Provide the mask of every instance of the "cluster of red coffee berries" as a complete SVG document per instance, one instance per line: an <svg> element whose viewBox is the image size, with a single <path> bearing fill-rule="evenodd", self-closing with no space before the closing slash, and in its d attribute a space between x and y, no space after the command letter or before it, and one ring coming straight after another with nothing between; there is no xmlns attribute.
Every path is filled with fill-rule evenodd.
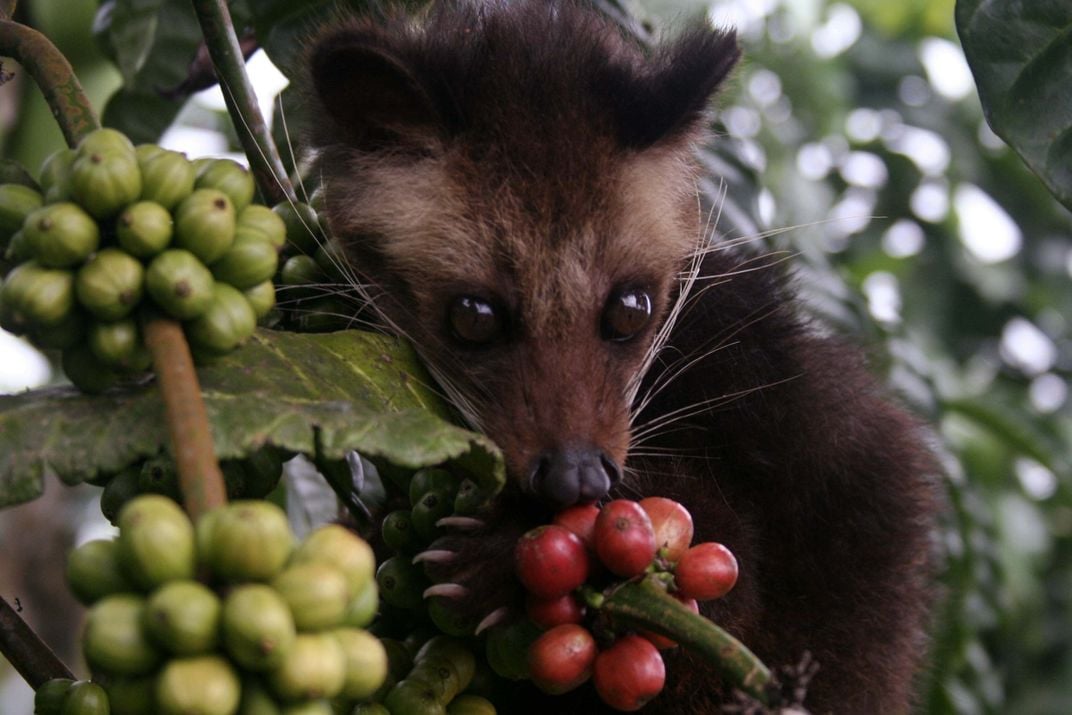
<svg viewBox="0 0 1072 715"><path fill-rule="evenodd" d="M601 508L595 505L578 505L559 512L550 524L531 530L520 539L515 550L516 572L527 593L527 612L532 621L546 630L528 649L529 676L538 687L554 695L571 691L591 678L600 697L613 708L625 711L637 710L661 691L665 681L665 667L658 650L675 647L674 641L654 633L619 633L607 647L601 649L586 622L589 594L611 591L622 582L650 575L663 578L670 594L698 613L697 601L719 598L731 590L738 576L736 557L724 546L713 541L692 545L693 529L691 514L680 504L667 498L653 497L638 501L615 499Z"/></svg>

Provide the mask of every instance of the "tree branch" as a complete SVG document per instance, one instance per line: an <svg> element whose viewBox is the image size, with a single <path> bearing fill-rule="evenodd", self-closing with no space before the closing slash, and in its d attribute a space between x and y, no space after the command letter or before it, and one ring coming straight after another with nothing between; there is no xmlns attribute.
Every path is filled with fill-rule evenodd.
<svg viewBox="0 0 1072 715"><path fill-rule="evenodd" d="M176 463L185 508L195 523L201 515L226 504L226 493L223 478L216 457L206 409L201 393L191 354L180 324L170 319L156 318L144 322L145 342L152 356L153 365L165 406L173 457Z"/></svg>
<svg viewBox="0 0 1072 715"><path fill-rule="evenodd" d="M27 683L35 690L46 681L55 678L75 678L71 672L18 614L4 598L0 597L0 651Z"/></svg>
<svg viewBox="0 0 1072 715"><path fill-rule="evenodd" d="M286 200L295 201L296 196L275 144L261 114L256 97L245 70L245 60L225 0L193 0L193 4L234 126L250 163L251 169L266 203L273 204Z"/></svg>
<svg viewBox="0 0 1072 715"><path fill-rule="evenodd" d="M69 146L75 146L84 135L101 126L85 93L66 58L45 36L31 28L7 19L0 19L0 55L12 57L24 67L40 88ZM5 9L14 10L14 2L7 0Z"/></svg>

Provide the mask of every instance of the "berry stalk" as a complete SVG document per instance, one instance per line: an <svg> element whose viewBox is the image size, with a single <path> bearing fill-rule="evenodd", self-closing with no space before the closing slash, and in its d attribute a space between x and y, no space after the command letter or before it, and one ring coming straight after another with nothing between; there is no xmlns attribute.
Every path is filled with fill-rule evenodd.
<svg viewBox="0 0 1072 715"><path fill-rule="evenodd" d="M296 200L296 195L287 175L276 147L259 108L254 91L245 70L244 56L225 0L193 0L193 5L233 123L261 192L267 205Z"/></svg>
<svg viewBox="0 0 1072 715"><path fill-rule="evenodd" d="M0 597L0 651L25 681L35 690L43 683L52 678L74 678L71 672L25 622L4 598Z"/></svg>
<svg viewBox="0 0 1072 715"><path fill-rule="evenodd" d="M0 19L0 56L12 57L24 67L40 88L69 146L75 146L82 137L100 126L92 107L73 71L70 64L58 49L42 34L31 28L8 19ZM8 10L14 12L14 2L10 2Z"/></svg>
<svg viewBox="0 0 1072 715"><path fill-rule="evenodd" d="M769 669L743 644L706 618L692 612L684 605L667 594L665 590L646 578L638 582L625 583L601 603L603 613L612 616L615 620L669 637L682 646L702 655L718 668L727 681L765 705L769 705L772 679Z"/></svg>
<svg viewBox="0 0 1072 715"><path fill-rule="evenodd" d="M145 343L152 356L153 368L159 382L166 412L170 438L184 504L194 523L202 515L226 503L226 495L222 473L216 459L206 410L189 347L180 324L173 320L155 318L146 321L144 327Z"/></svg>

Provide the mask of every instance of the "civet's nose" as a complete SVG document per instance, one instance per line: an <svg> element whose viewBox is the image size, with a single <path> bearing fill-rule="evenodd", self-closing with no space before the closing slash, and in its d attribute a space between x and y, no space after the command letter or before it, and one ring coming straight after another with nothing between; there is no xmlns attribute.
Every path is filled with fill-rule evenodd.
<svg viewBox="0 0 1072 715"><path fill-rule="evenodd" d="M579 445L544 452L535 459L530 470L529 485L532 492L558 508L579 503L594 502L606 495L612 487L621 480L621 471L617 464L599 449L589 445Z"/></svg>

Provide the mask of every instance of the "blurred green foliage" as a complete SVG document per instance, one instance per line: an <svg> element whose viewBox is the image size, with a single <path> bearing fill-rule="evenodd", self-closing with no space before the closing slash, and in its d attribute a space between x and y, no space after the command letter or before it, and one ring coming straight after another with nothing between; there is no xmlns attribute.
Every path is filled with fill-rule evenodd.
<svg viewBox="0 0 1072 715"><path fill-rule="evenodd" d="M711 196L727 195L719 229L730 238L747 238L763 250L789 250L801 293L826 323L867 343L876 366L903 400L931 421L946 473L942 478L949 507L934 546L944 566L928 673L921 681L921 712L1045 715L1072 711L1072 405L1068 395L1072 356L1072 216L988 127L959 49L954 24L954 0L753 0L594 0L599 5L636 10L651 28L703 12L738 29L747 57L720 102L719 133L701 159L713 174L704 187ZM115 87L116 78L89 41L89 18L67 12L68 0L26 0L23 10L51 36L72 35L66 50L86 82L103 108L101 88ZM29 87L19 91L13 122L0 131L0 156L18 158L32 168L60 142ZM211 125L204 110L186 109L177 121ZM278 6L248 1L249 9ZM61 19L76 29L60 30Z"/></svg>

